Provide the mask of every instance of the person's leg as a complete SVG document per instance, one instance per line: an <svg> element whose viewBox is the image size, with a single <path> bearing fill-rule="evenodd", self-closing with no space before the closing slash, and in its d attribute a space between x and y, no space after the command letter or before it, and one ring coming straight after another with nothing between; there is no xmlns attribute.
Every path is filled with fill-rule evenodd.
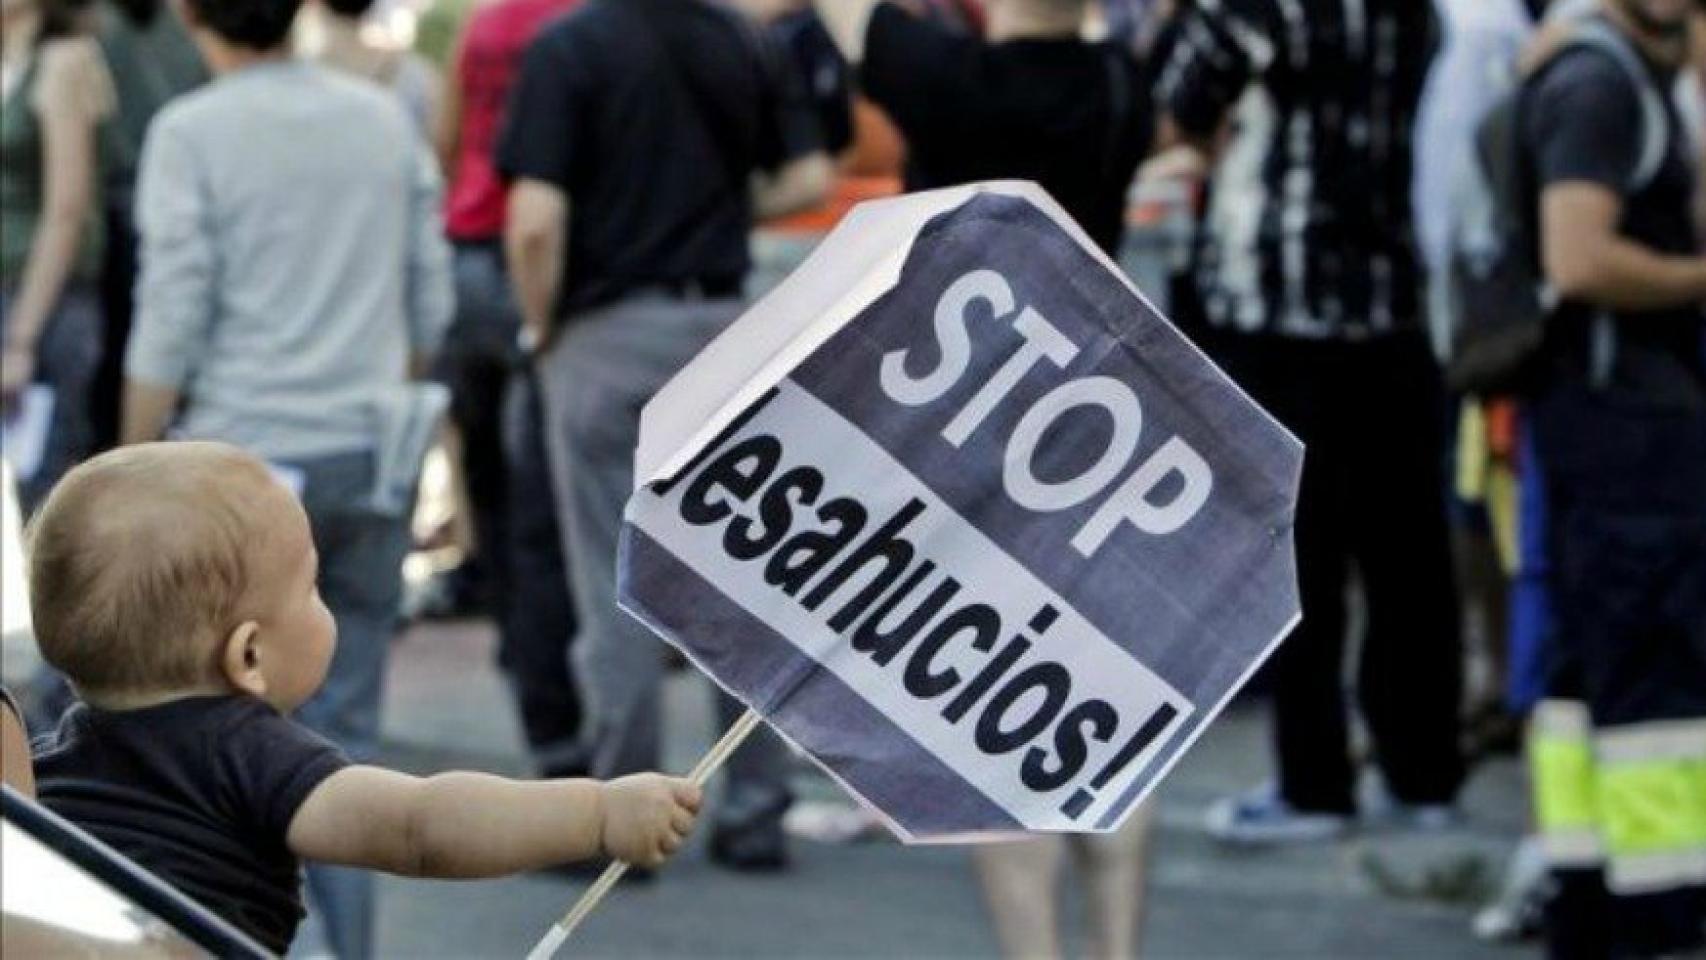
<svg viewBox="0 0 1706 960"><path fill-rule="evenodd" d="M1124 826L1112 833L1072 837L1072 844L1080 867L1089 907L1089 935L1088 956L1102 960L1119 960L1137 955L1141 934L1144 894L1145 855L1153 800L1139 807Z"/></svg>
<svg viewBox="0 0 1706 960"><path fill-rule="evenodd" d="M1604 884L1605 844L1596 810L1597 774L1592 753L1591 720L1586 701L1578 625L1573 621L1574 591L1584 586L1567 581L1561 561L1569 548L1567 533L1578 500L1572 483L1561 483L1552 461L1573 434L1570 412L1543 398L1527 409L1529 468L1537 471L1525 508L1525 566L1528 570L1527 609L1543 614L1529 625L1538 648L1531 651L1541 682L1541 697L1530 713L1526 745L1534 818L1552 886L1543 908L1542 929L1548 956L1560 960L1609 957L1609 897Z"/></svg>
<svg viewBox="0 0 1706 960"><path fill-rule="evenodd" d="M1350 814L1354 807L1343 684L1347 531L1343 528L1350 440L1338 429L1343 406L1358 400L1344 395L1343 363L1318 344L1288 344L1283 352L1263 361L1267 366L1258 382L1271 385L1257 395L1270 411L1297 434L1306 448L1297 512L1296 553L1303 620L1273 656L1273 723L1281 798L1295 810L1336 815Z"/></svg>
<svg viewBox="0 0 1706 960"><path fill-rule="evenodd" d="M1599 842L1590 852L1605 866L1578 900L1602 907L1607 956L1687 955L1706 946L1706 806L1699 802L1702 769L1706 769L1706 510L1698 499L1706 484L1706 417L1688 411L1623 402L1625 397L1560 388L1539 405L1539 436L1554 509L1554 573L1560 642L1580 665L1575 745L1557 739L1537 755L1537 783L1555 782L1569 759L1592 772L1574 818L1587 825L1579 832ZM1557 956L1575 955L1569 929L1555 924L1547 933ZM1550 840L1566 838L1556 804L1541 825ZM1570 880L1569 864L1555 858L1561 883ZM1553 921L1569 921L1566 908L1548 912ZM1541 793L1540 815L1550 812Z"/></svg>
<svg viewBox="0 0 1706 960"><path fill-rule="evenodd" d="M1452 804L1463 776L1459 730L1463 675L1460 626L1444 495L1446 453L1442 425L1444 399L1439 371L1420 335L1364 346L1357 364L1359 402L1348 406L1360 450L1347 491L1355 518L1349 525L1367 599L1368 621L1358 673L1358 695L1388 789L1399 803L1428 807Z"/></svg>
<svg viewBox="0 0 1706 960"><path fill-rule="evenodd" d="M982 844L974 849L974 859L987 906L994 922L1003 957L1013 960L1039 960L1062 957L1063 951L1059 935L1056 902L1058 877L1067 842L1063 836L1047 836L1022 841Z"/></svg>
<svg viewBox="0 0 1706 960"><path fill-rule="evenodd" d="M64 473L94 451L94 424L88 404L101 347L99 309L92 292L70 285L49 318L38 345L35 381L50 386L56 397L41 461L34 476L17 483L18 504L23 520L27 521ZM31 729L50 729L77 698L64 677L44 663L28 681L26 703ZM9 299L0 293L0 336L4 335L10 307Z"/></svg>
<svg viewBox="0 0 1706 960"><path fill-rule="evenodd" d="M303 470L305 478L303 497L321 562L320 590L338 626L338 643L323 688L296 713L299 720L335 743L356 763L377 760L385 663L396 622L403 561L410 543L406 518L378 516L364 506L373 489L372 455L358 454L288 465ZM309 890L333 953L343 960L358 960L374 954L374 887L370 871L312 864L308 869Z"/></svg>
<svg viewBox="0 0 1706 960"><path fill-rule="evenodd" d="M1508 754L1518 745L1519 725L1504 696L1510 684L1509 632L1511 579L1501 565L1495 538L1476 520L1465 520L1451 531L1453 565L1458 572L1461 604L1460 632L1469 651L1464 682L1466 762L1490 754Z"/></svg>
<svg viewBox="0 0 1706 960"><path fill-rule="evenodd" d="M1353 813L1354 772L1350 757L1343 679L1347 571L1344 536L1340 518L1342 492L1332 481L1330 440L1305 439L1308 448L1299 497L1295 547L1303 620L1273 655L1273 729L1280 797L1295 810L1342 815Z"/></svg>
<svg viewBox="0 0 1706 960"><path fill-rule="evenodd" d="M1596 772L1594 801L1605 845L1611 952L1619 956L1689 955L1706 948L1706 502L1706 416L1678 417L1668 411L1621 425L1618 441L1589 441L1594 446L1605 445L1595 464L1598 483L1570 519L1559 561L1562 578L1579 587L1564 611L1580 650ZM1623 420L1621 409L1607 419Z"/></svg>
<svg viewBox="0 0 1706 960"><path fill-rule="evenodd" d="M100 297L104 323L103 348L95 380L91 390L91 413L94 449L98 452L118 445L122 399L124 355L132 323L133 295L137 272L137 237L131 215L133 192L126 190L108 198L106 209L105 255L100 285Z"/></svg>
<svg viewBox="0 0 1706 960"><path fill-rule="evenodd" d="M575 318L537 367L544 395L553 488L578 630L572 648L573 673L582 693L583 729L592 775L604 779L656 768L660 759L659 685L665 645L617 607L616 557L624 506L631 492L632 458L637 439L639 409L665 373L654 368L638 342L646 315L627 304L620 304Z"/></svg>
<svg viewBox="0 0 1706 960"><path fill-rule="evenodd" d="M1640 571L1638 591L1608 594L1613 602L1641 599L1621 610L1634 614L1635 622L1615 634L1619 642L1599 646L1589 671L1589 703L1594 721L1594 752L1599 774L1597 800L1606 835L1613 949L1632 956L1694 956L1706 949L1706 504L1697 504L1690 515L1666 517L1662 529L1653 530L1651 517L1632 517L1619 546L1605 553L1623 574ZM1706 491L1706 437L1692 451L1702 459L1692 473Z"/></svg>
<svg viewBox="0 0 1706 960"><path fill-rule="evenodd" d="M1348 402L1339 383L1344 377L1332 346L1206 332L1203 341L1216 361L1272 415L1299 437L1306 447L1297 508L1295 543L1302 621L1277 648L1264 673L1271 682L1273 739L1277 777L1277 788L1220 800L1206 812L1206 829L1221 839L1254 842L1324 839L1343 831L1354 806L1342 678L1345 623L1346 549L1342 518L1347 440L1337 433L1337 406Z"/></svg>
<svg viewBox="0 0 1706 960"><path fill-rule="evenodd" d="M510 511L506 549L510 574L508 590L499 608L501 660L511 685L534 764L543 776L585 775L585 750L579 739L582 717L581 701L570 667L570 643L576 628L545 444L545 430L539 388L529 371L515 371L506 395L503 431Z"/></svg>
<svg viewBox="0 0 1706 960"><path fill-rule="evenodd" d="M495 244L458 244L453 262L458 308L437 364L437 376L451 389L450 419L457 429L460 456L457 463L473 529L474 548L453 577L457 598L499 615L507 596L509 572L507 550L509 513L507 468L502 431L504 399L517 349L515 341L519 323L499 249Z"/></svg>
<svg viewBox="0 0 1706 960"><path fill-rule="evenodd" d="M44 326L37 349L35 381L53 390L53 406L47 440L39 467L30 479L19 481L20 508L27 519L62 476L94 451L94 424L90 403L102 347L102 321L98 299L93 289L74 284L67 286Z"/></svg>
<svg viewBox="0 0 1706 960"><path fill-rule="evenodd" d="M788 785L792 761L785 743L767 727L761 727L731 756L726 766L728 774L716 813L709 847L714 861L741 870L768 870L781 868L787 864L786 837L781 820L794 799ZM734 698L720 691L716 692L719 733L737 721L746 708Z"/></svg>
<svg viewBox="0 0 1706 960"><path fill-rule="evenodd" d="M464 561L464 580L457 587L457 608L499 613L509 592L510 573L505 545L509 539L510 510L508 468L502 436L502 418L509 377L509 366L490 357L466 357L450 410L460 441L460 466L473 530L473 551Z"/></svg>
<svg viewBox="0 0 1706 960"><path fill-rule="evenodd" d="M577 318L540 364L549 428L548 445L579 631L572 650L576 681L581 685L594 776L605 777L655 768L660 758L659 692L665 645L639 622L619 610L616 603L616 557L624 506L632 491L632 459L638 436L639 414L646 401L739 313L735 301L688 303L637 299ZM718 815L721 862L739 868L769 868L778 864L781 820L788 806L786 752L768 731L761 731L731 758L725 797L730 809ZM720 709L725 719L739 713L725 703Z"/></svg>

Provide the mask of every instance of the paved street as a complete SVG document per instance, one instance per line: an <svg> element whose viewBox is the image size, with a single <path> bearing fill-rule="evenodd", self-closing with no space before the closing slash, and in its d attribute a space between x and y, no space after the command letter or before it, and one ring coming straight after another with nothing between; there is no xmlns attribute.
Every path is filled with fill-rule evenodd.
<svg viewBox="0 0 1706 960"><path fill-rule="evenodd" d="M1150 867L1150 899L1143 944L1145 957L1480 958L1524 956L1522 950L1481 946L1468 935L1469 903L1404 898L1379 891L1375 876L1391 876L1406 889L1428 874L1466 888L1493 882L1523 820L1520 766L1509 760L1480 768L1467 795L1468 823L1459 830L1424 837L1367 831L1344 843L1274 852L1233 851L1209 842L1195 829L1203 805L1220 792L1248 785L1266 771L1260 712L1238 708L1217 722L1162 788ZM738 876L711 866L698 848L688 849L650 886L620 888L594 916L565 955L655 957L965 957L994 955L995 945L964 848L904 848L888 841L849 845L795 844L795 869L774 878ZM386 723L390 762L421 771L459 766L509 773L525 772L524 754L501 679L492 666L491 631L482 623L417 627L394 650ZM380 950L387 957L518 957L586 886L553 875L466 883L385 880L382 890ZM684 772L710 742L705 682L684 673L669 686L670 767ZM837 790L803 766L798 791L809 799L835 801Z"/></svg>

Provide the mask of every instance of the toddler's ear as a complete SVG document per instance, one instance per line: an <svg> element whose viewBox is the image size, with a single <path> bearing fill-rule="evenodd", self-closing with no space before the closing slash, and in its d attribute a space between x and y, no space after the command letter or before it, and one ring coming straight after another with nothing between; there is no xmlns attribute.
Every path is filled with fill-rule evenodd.
<svg viewBox="0 0 1706 960"><path fill-rule="evenodd" d="M259 640L259 624L253 621L245 621L237 627L225 638L221 655L221 667L226 678L233 688L257 697L264 697L267 691L267 685L264 673L261 668L262 649Z"/></svg>

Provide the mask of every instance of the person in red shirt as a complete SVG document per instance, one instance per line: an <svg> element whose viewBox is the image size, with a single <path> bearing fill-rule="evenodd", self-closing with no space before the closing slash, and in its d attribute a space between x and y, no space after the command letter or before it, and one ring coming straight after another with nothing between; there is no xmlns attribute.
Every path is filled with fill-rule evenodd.
<svg viewBox="0 0 1706 960"><path fill-rule="evenodd" d="M509 676L534 762L543 777L577 776L586 770L578 745L581 712L566 649L576 629L549 476L537 389L516 345L520 323L501 250L508 188L494 167L493 152L504 122L505 107L525 49L542 26L572 9L579 0L498 0L478 6L466 20L456 46L434 143L447 177L446 231L453 244L458 307L437 371L453 392L451 414L461 434L462 464L474 521L481 592L499 625L501 663Z"/></svg>
<svg viewBox="0 0 1706 960"><path fill-rule="evenodd" d="M545 23L573 9L580 0L498 0L478 7L469 16L455 47L453 70L437 132L437 149L450 182L446 207L446 227L451 240L460 244L497 243L502 237L507 188L494 167L493 152L504 117L504 110L522 55L532 38Z"/></svg>

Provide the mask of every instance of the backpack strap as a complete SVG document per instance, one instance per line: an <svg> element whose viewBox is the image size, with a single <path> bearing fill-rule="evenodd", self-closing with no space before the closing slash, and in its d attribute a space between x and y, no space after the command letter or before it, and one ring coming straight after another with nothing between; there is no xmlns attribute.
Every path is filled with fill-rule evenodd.
<svg viewBox="0 0 1706 960"><path fill-rule="evenodd" d="M1645 63L1623 34L1601 18L1591 17L1580 20L1573 29L1567 45L1597 50L1619 66L1634 88L1640 103L1641 142L1636 165L1625 187L1631 195L1644 190L1655 181L1669 153L1669 116L1666 105L1666 94L1659 89ZM1617 330L1609 312L1601 310L1594 315L1590 332L1589 383L1596 387L1603 387L1610 383L1618 351Z"/></svg>
<svg viewBox="0 0 1706 960"><path fill-rule="evenodd" d="M1634 87L1640 102L1642 135L1638 161L1627 186L1632 193L1643 190L1652 184L1658 175L1669 152L1669 120L1664 93L1659 90L1645 64L1624 36L1612 26L1600 18L1585 18L1574 27L1568 42L1570 47L1583 47L1599 51L1617 63Z"/></svg>

